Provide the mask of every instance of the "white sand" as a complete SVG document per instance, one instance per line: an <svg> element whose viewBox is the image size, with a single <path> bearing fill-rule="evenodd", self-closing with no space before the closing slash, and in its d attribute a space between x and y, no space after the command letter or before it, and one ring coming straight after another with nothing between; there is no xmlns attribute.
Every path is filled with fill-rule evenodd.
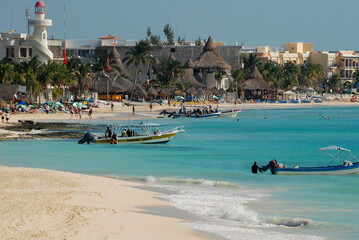
<svg viewBox="0 0 359 240"><path fill-rule="evenodd" d="M1 200L0 209L0 239L100 239L111 239L140 240L145 239L162 240L182 240L209 239L192 230L184 227L179 224L183 220L146 213L140 206L169 206L169 203L155 198L158 193L140 189L141 185L136 183L121 181L115 179L39 169L12 168L0 166L0 196Z"/></svg>

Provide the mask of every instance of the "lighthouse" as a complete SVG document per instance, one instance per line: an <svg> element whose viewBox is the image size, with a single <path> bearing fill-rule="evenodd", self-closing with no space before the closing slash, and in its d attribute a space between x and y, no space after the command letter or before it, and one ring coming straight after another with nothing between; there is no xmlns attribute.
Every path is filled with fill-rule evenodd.
<svg viewBox="0 0 359 240"><path fill-rule="evenodd" d="M52 20L50 19L45 19L45 5L42 1L38 1L35 5L35 19L33 20L29 19L29 26L33 26L34 28L33 34L31 40L30 38L30 43L33 47L33 56L38 56L38 61L46 63L49 59L53 60L53 53L49 50L48 46L47 37L47 32L46 28L49 26L52 26Z"/></svg>

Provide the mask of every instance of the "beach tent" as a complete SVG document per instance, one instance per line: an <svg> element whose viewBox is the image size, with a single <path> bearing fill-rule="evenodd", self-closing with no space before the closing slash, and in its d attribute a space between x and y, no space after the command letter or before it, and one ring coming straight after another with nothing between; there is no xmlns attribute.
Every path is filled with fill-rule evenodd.
<svg viewBox="0 0 359 240"><path fill-rule="evenodd" d="M286 100L290 100L295 98L296 95L297 94L291 91L287 91L283 93L283 99Z"/></svg>

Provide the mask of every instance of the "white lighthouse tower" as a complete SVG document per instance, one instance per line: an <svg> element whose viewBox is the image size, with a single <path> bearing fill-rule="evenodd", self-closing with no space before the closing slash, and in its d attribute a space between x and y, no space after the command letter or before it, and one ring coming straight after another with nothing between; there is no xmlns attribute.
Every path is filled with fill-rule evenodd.
<svg viewBox="0 0 359 240"><path fill-rule="evenodd" d="M33 47L33 56L38 56L38 60L41 62L46 62L50 59L53 60L53 53L49 50L47 40L47 32L46 27L48 26L52 26L52 20L50 19L45 19L45 5L42 1L38 1L35 5L35 20L27 20L29 21L29 25L34 27L34 30L33 35L30 41L29 42Z"/></svg>

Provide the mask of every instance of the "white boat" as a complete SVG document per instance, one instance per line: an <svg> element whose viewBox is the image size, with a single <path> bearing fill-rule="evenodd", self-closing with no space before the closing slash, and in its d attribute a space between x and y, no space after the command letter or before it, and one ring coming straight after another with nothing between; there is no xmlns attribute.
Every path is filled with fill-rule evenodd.
<svg viewBox="0 0 359 240"><path fill-rule="evenodd" d="M350 150L334 145L323 148L319 149L321 151L325 153L332 159L329 166L315 167L301 167L297 166L293 167L281 167L278 165L272 169L272 174L285 175L332 175L355 174L359 174L359 160L352 154Z"/></svg>
<svg viewBox="0 0 359 240"><path fill-rule="evenodd" d="M113 133L111 138L103 136L95 137L92 139L81 139L78 143L83 143L88 142L86 143L95 142L93 143L118 144L126 143L128 144L132 143L143 144L166 143L170 141L177 133L185 131L183 126L174 128L167 130L160 130L157 126L154 130L151 126L141 123L137 125L132 125L116 126Z"/></svg>
<svg viewBox="0 0 359 240"><path fill-rule="evenodd" d="M240 109L236 109L234 110L221 111L221 113L220 117L225 118L236 118L238 113L242 111Z"/></svg>

